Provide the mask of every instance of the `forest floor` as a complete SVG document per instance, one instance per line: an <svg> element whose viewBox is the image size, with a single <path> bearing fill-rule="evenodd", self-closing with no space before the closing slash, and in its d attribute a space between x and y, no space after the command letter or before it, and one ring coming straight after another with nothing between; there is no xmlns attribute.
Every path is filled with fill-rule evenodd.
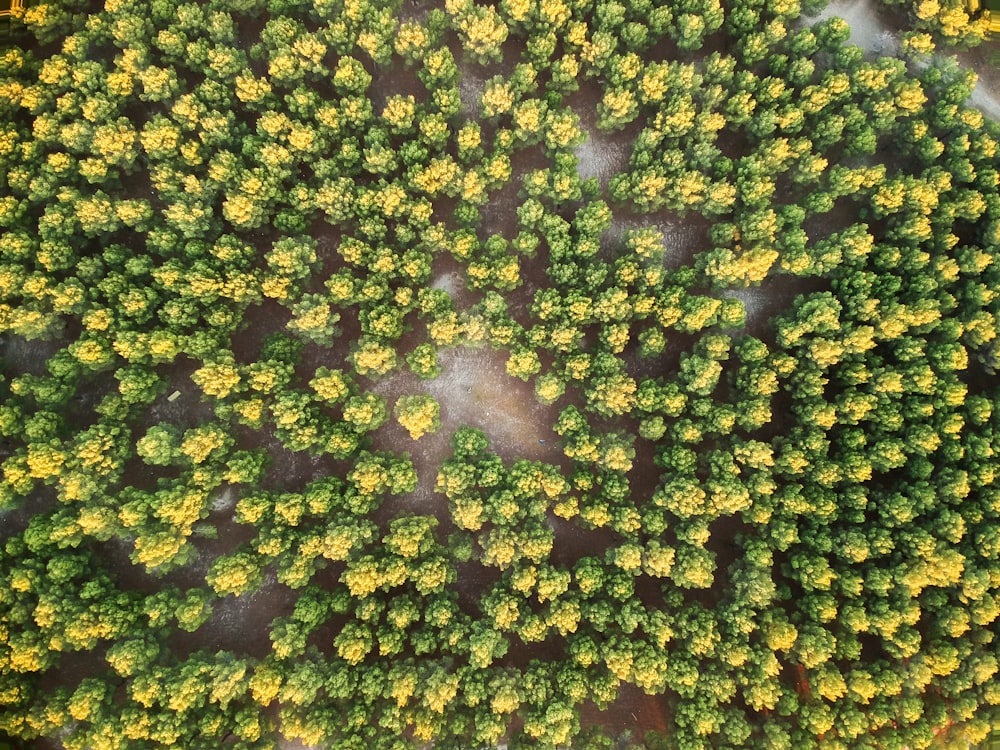
<svg viewBox="0 0 1000 750"><path fill-rule="evenodd" d="M804 22L810 24L836 17L842 17L850 25L851 33L847 43L856 45L868 52L884 55L893 56L899 51L900 31L899 19L876 0L832 0L817 16L803 16Z"/></svg>
<svg viewBox="0 0 1000 750"><path fill-rule="evenodd" d="M816 16L803 16L804 23L813 23L839 16L847 22L851 30L849 43L859 46L868 53L887 56L897 56L900 51L902 24L906 23L899 10L889 10L877 0L833 0ZM1000 40L991 40L970 50L953 51L940 45L936 57L955 55L963 65L975 71L978 79L968 104L979 109L989 118L1000 122Z"/></svg>
<svg viewBox="0 0 1000 750"><path fill-rule="evenodd" d="M403 498L409 512L436 512L438 504L433 491L438 467L451 455L450 438L459 427L466 426L483 430L489 438L491 449L509 463L521 458L557 462L561 455L556 442L559 438L551 429L558 412L537 402L531 385L507 375L505 367L507 354L483 346L448 349L439 357L442 373L434 380L422 381L408 371L400 371L375 386L374 391L392 405L402 395L429 394L440 406L442 427L434 433L425 435L415 443L398 423L391 421L378 430L375 436L375 448L383 450L410 449L419 480L418 488L408 497Z"/></svg>
<svg viewBox="0 0 1000 750"><path fill-rule="evenodd" d="M978 80L970 98L970 103L981 110L987 117L1000 122L1000 61L1000 40L985 43L978 47L958 55L960 62L967 67L971 68L978 74Z"/></svg>

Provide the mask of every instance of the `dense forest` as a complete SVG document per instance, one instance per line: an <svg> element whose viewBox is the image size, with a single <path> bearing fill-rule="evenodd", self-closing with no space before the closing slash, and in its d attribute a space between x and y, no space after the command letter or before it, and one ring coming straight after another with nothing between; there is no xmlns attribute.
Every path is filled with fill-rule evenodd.
<svg viewBox="0 0 1000 750"><path fill-rule="evenodd" d="M0 55L0 732L27 746L72 750L269 749L288 739L324 749L642 747L658 750L959 747L987 736L1000 707L1000 391L1000 209L997 125L966 104L976 78L932 42L977 40L933 25L951 6L922 0L896 57L878 57L846 44L850 29L839 17L812 24L797 0L107 0L53 0L28 8ZM642 703L642 722L612 722L615 707Z"/></svg>

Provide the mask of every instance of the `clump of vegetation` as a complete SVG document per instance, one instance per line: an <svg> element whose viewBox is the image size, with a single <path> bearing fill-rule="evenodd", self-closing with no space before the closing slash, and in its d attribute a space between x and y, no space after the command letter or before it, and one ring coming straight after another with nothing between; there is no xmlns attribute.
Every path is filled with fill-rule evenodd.
<svg viewBox="0 0 1000 750"><path fill-rule="evenodd" d="M394 413L399 424L405 428L413 440L417 440L425 434L437 431L441 426L439 405L432 397L417 395L413 396L403 396L398 399L394 408Z"/></svg>
<svg viewBox="0 0 1000 750"><path fill-rule="evenodd" d="M901 6L906 9L912 30L905 34L907 46L924 54L930 54L934 49L932 40L936 40L950 46L961 48L975 47L990 37L990 22L983 12L970 12L969 5L961 0L921 0L915 3L905 2L901 0L883 0L888 6Z"/></svg>

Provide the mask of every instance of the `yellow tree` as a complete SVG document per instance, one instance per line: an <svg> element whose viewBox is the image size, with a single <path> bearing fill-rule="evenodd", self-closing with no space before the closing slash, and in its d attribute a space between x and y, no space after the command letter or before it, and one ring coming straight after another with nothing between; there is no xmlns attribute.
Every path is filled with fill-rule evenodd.
<svg viewBox="0 0 1000 750"><path fill-rule="evenodd" d="M407 430L413 440L417 440L425 434L437 431L441 427L440 416L440 405L429 395L415 395L413 396L400 396L394 408L394 413L399 424Z"/></svg>

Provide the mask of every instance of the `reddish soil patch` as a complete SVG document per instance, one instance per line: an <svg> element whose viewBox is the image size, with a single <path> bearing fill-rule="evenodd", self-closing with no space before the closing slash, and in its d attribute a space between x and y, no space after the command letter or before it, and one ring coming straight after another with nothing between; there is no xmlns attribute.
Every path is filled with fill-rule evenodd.
<svg viewBox="0 0 1000 750"><path fill-rule="evenodd" d="M590 703L585 704L581 711L581 722L583 726L598 726L611 737L621 736L637 742L649 731L666 732L668 727L668 698L663 695L649 695L636 686L625 684L620 688L617 699L602 711Z"/></svg>

